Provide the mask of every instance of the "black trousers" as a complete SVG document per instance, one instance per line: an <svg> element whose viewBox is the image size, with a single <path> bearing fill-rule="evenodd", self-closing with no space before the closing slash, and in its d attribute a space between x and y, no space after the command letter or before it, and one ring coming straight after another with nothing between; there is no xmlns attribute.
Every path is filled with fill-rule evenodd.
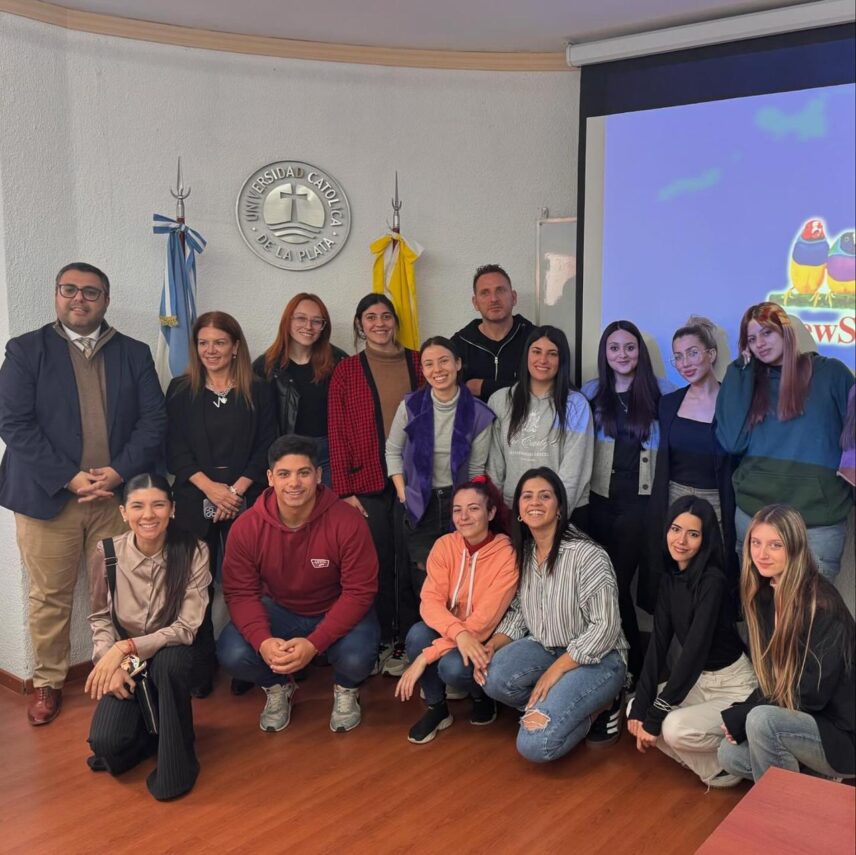
<svg viewBox="0 0 856 855"><path fill-rule="evenodd" d="M400 579L400 596L401 636L403 640L412 626L420 620L419 611L421 590L427 575L427 558L436 541L442 536L451 532L451 512L452 486L433 490L424 514L418 524L413 527L402 506L402 526L405 554L402 564L404 570Z"/></svg>
<svg viewBox="0 0 856 855"><path fill-rule="evenodd" d="M641 642L636 612L630 589L640 561L644 558L645 519L649 496L638 496L638 480L625 484L614 479L610 489L610 498L606 499L592 492L589 505L589 534L606 549L614 568L618 590L619 608L623 631L630 647L628 661L628 671L636 677L640 674L645 652Z"/></svg>
<svg viewBox="0 0 856 855"><path fill-rule="evenodd" d="M188 792L193 786L200 770L194 747L194 734L189 683L192 654L190 646L181 645L161 648L149 661L148 672L156 691L159 717L159 734L153 737L146 732L137 698L122 700L107 694L99 702L94 713L88 740L94 755L102 760L110 773L116 776L132 768L148 756L157 753L157 768L147 777L147 787L155 799L162 800L174 798Z"/></svg>
<svg viewBox="0 0 856 855"><path fill-rule="evenodd" d="M383 492L372 494L362 494L357 497L368 515L366 519L377 554L379 566L378 591L375 601L375 608L381 628L381 642L387 644L399 639L399 621L397 603L396 545L394 522L394 506L397 502L393 485L389 481Z"/></svg>
<svg viewBox="0 0 856 855"><path fill-rule="evenodd" d="M212 612L215 589L214 580L220 577L220 569L224 555L227 537L234 520L227 520L217 523L212 523L204 540L209 548L211 580L208 590L209 598L206 610L192 647L193 657L190 684L191 688L206 689L213 681L217 665L216 652Z"/></svg>

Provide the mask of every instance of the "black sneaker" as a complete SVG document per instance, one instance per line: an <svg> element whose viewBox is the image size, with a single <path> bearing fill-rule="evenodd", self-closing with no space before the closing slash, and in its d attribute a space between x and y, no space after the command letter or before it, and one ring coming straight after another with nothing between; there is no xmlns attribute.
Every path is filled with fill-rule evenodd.
<svg viewBox="0 0 856 855"><path fill-rule="evenodd" d="M481 726L488 725L495 721L497 717L497 705L495 701L486 695L472 698L472 710L470 720L471 725Z"/></svg>
<svg viewBox="0 0 856 855"><path fill-rule="evenodd" d="M447 705L444 701L435 705L429 705L423 716L411 729L408 736L409 741L416 744L423 744L432 741L438 732L447 728L453 723L453 716L449 714Z"/></svg>
<svg viewBox="0 0 856 855"><path fill-rule="evenodd" d="M599 747L612 745L619 739L624 717L624 691L622 690L614 700L609 709L602 711L595 719L586 738L586 744L592 747Z"/></svg>

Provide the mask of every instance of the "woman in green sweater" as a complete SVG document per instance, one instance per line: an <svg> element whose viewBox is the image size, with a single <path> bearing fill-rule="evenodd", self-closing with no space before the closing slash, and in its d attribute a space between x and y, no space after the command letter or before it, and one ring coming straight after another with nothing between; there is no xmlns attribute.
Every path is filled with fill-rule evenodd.
<svg viewBox="0 0 856 855"><path fill-rule="evenodd" d="M765 302L749 307L741 320L739 338L740 357L729 366L718 396L716 410L717 438L726 451L743 457L733 476L737 509L735 514L736 546L739 555L752 515L768 504L786 501L804 518L808 531L808 543L822 574L833 580L839 571L851 501L850 487L835 474L841 457L840 441L853 375L842 362L813 353L800 353L793 325L785 310L775 303Z"/></svg>

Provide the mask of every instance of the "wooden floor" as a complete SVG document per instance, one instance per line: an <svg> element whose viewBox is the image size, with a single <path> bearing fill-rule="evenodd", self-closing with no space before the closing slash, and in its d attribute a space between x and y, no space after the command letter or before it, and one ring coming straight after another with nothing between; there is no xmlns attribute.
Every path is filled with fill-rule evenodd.
<svg viewBox="0 0 856 855"><path fill-rule="evenodd" d="M520 759L514 748L516 717L508 709L492 727L476 728L468 724L469 701L451 702L456 723L430 744L418 747L407 742L406 731L422 711L419 703L393 701L394 680L375 676L363 689L363 724L349 734L329 732L331 669L316 667L298 691L291 726L279 734L262 733L256 725L264 697L258 689L238 699L231 696L222 674L212 697L194 703L198 751L203 770L193 792L174 803L157 803L147 794L145 779L153 760L117 779L90 771L84 763L92 704L77 683L65 688L63 714L50 726L34 728L26 723L24 698L0 688L0 852L39 855L86 853L408 853L693 853L748 790L748 784L731 790L706 792L696 777L655 750L641 757L626 732L616 746L595 750L582 745L561 760L540 767Z"/></svg>

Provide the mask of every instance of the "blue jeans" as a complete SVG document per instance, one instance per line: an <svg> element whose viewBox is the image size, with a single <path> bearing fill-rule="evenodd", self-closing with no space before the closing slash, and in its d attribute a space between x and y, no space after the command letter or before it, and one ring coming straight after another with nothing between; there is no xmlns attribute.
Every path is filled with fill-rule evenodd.
<svg viewBox="0 0 856 855"><path fill-rule="evenodd" d="M426 703L430 705L442 702L445 698L445 689L447 685L459 690L465 691L474 697L482 697L483 691L473 679L473 665L465 666L461 655L457 648L449 651L438 660L427 666L420 680ZM440 637L439 633L429 627L422 620L412 626L406 637L406 653L411 662L436 639Z"/></svg>
<svg viewBox="0 0 856 855"><path fill-rule="evenodd" d="M828 526L818 526L807 528L809 548L817 563L819 572L829 580L834 582L840 570L841 560L845 543L847 520ZM752 518L737 506L735 514L736 548L742 566L743 544Z"/></svg>
<svg viewBox="0 0 856 855"><path fill-rule="evenodd" d="M736 746L723 739L718 750L718 760L723 769L735 775L757 782L770 766L798 772L802 766L827 777L840 777L841 773L835 771L827 761L816 722L810 714L770 705L763 705L752 708L746 719L746 741Z"/></svg>
<svg viewBox="0 0 856 855"><path fill-rule="evenodd" d="M546 762L563 756L587 735L591 725L591 716L609 704L620 692L625 680L626 667L618 651L612 651L596 664L579 666L564 674L550 690L546 698L538 703L527 715L537 710L547 720L544 724L529 730L522 720L517 737L517 749L522 756L533 762ZM497 651L488 668L485 692L499 702L523 710L538 679L557 658L567 651L563 648L546 648L529 637L513 642Z"/></svg>
<svg viewBox="0 0 856 855"><path fill-rule="evenodd" d="M380 632L375 612L371 610L349 632L331 645L324 653L333 667L335 683L346 688L356 688L369 676L376 660ZM274 673L262 658L244 638L231 621L223 630L217 642L217 656L224 669L233 677L267 687L288 682L292 676ZM261 600L268 613L273 637L285 639L308 636L323 621L324 615L312 616L297 615L265 597Z"/></svg>

